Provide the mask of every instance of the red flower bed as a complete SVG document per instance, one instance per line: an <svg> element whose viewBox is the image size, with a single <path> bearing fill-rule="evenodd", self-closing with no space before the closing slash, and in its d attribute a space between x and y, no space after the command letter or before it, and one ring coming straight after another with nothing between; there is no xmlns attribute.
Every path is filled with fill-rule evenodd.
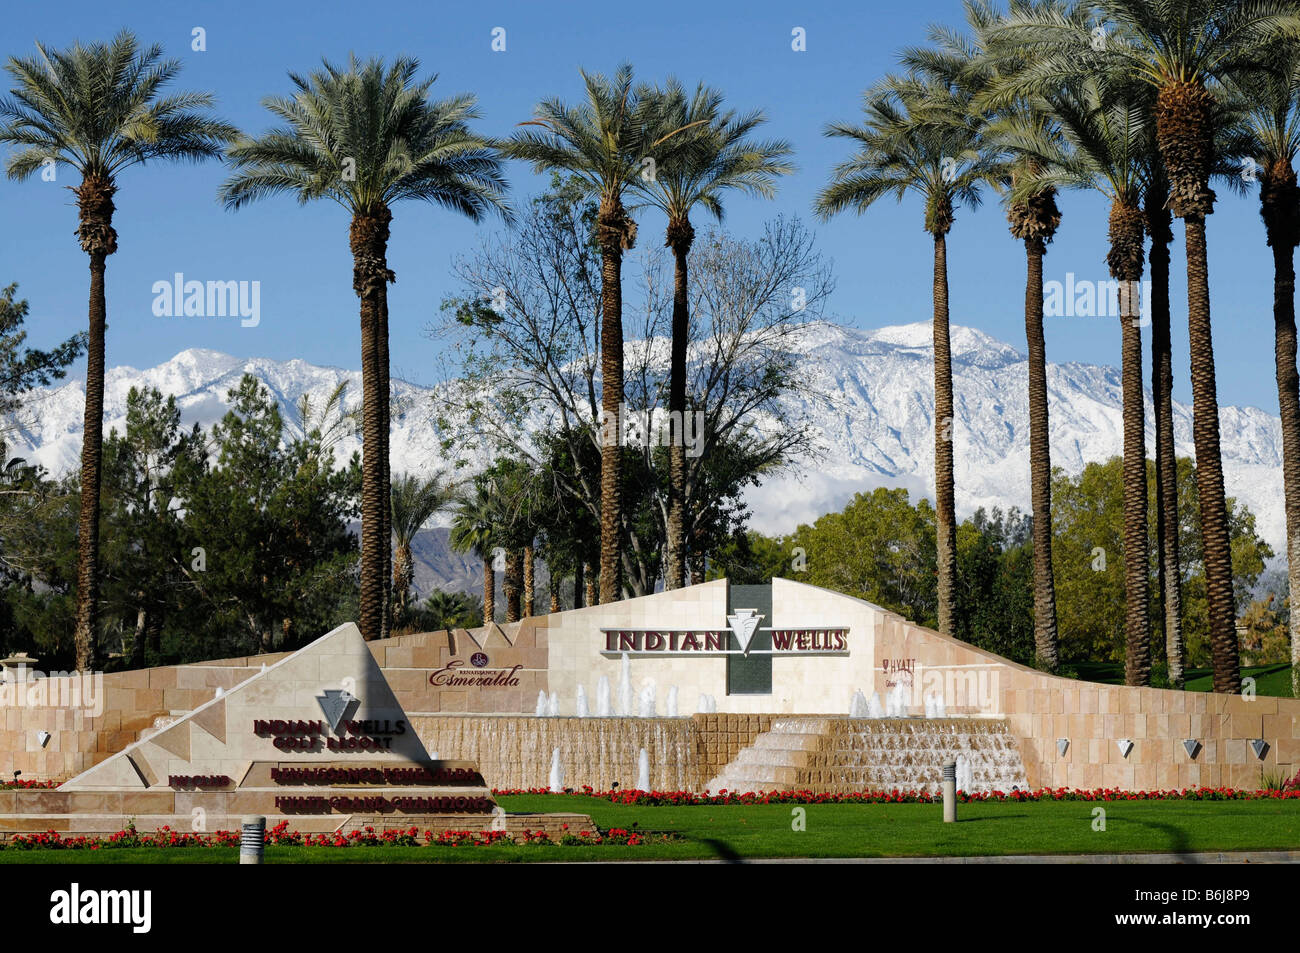
<svg viewBox="0 0 1300 953"><path fill-rule="evenodd" d="M0 781L0 790L15 789L49 789L56 788L61 782L50 780L30 780L12 779L10 780Z"/></svg>
<svg viewBox="0 0 1300 953"><path fill-rule="evenodd" d="M367 827L349 832L304 833L289 830L289 821L282 821L264 833L267 845L297 847L374 847L395 846L480 847L516 843L509 832L457 830L421 832L417 827L380 831ZM16 835L6 843L0 843L0 849L21 850L46 849L112 849L134 847L238 847L241 832L220 830L210 834L177 832L165 826L152 834L140 834L132 824L128 827L105 838L82 835L65 836L55 831ZM652 835L619 829L604 832L570 834L565 824L562 835L557 841L545 831L524 830L518 843L534 846L616 845L638 846L649 841L666 842L674 839L673 835L663 834Z"/></svg>
<svg viewBox="0 0 1300 953"><path fill-rule="evenodd" d="M579 793L608 800L617 804L644 806L677 806L747 804L825 804L930 803L941 800L941 796L912 790L870 791L835 794L806 791L737 792L724 790L715 795L684 791L658 791L620 790L597 792L585 785ZM1048 801L1223 800L1300 800L1300 776L1277 790L1253 790L1203 787L1135 792L1116 789L1085 790L1061 788L1044 788L1028 791L973 793L958 792L958 801L962 803L993 801L1029 802ZM550 794L549 788L494 790L494 795Z"/></svg>

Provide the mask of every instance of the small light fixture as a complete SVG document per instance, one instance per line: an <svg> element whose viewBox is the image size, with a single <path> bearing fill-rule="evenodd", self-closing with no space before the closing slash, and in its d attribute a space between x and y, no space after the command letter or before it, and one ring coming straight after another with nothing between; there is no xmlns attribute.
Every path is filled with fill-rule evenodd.
<svg viewBox="0 0 1300 953"><path fill-rule="evenodd" d="M1119 750L1123 758L1127 758L1135 745L1132 740L1127 738L1121 738L1116 742Z"/></svg>
<svg viewBox="0 0 1300 953"><path fill-rule="evenodd" d="M1069 747L1069 739L1065 738L1058 738L1056 744L1060 755L1064 756Z"/></svg>
<svg viewBox="0 0 1300 953"><path fill-rule="evenodd" d="M1264 760L1271 745L1263 739L1251 739L1250 745L1255 755L1258 760Z"/></svg>
<svg viewBox="0 0 1300 953"><path fill-rule="evenodd" d="M1190 759L1195 760L1202 748L1202 744L1197 739L1184 739L1183 745Z"/></svg>
<svg viewBox="0 0 1300 953"><path fill-rule="evenodd" d="M45 748L52 736L50 732L43 730L37 731L37 740L41 748Z"/></svg>

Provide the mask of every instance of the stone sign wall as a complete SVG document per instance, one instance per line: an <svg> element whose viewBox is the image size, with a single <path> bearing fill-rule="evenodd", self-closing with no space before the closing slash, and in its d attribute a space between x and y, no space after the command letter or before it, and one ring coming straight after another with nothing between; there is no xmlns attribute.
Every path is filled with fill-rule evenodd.
<svg viewBox="0 0 1300 953"><path fill-rule="evenodd" d="M493 784L540 776L558 732L572 734L572 745L588 745L595 727L574 718L579 685L593 715L602 676L615 696L623 673L622 653L603 651L610 631L640 632L642 651L627 658L634 711L642 689L654 687L658 715L664 715L667 690L675 686L678 715L708 717L700 699L708 696L729 725L785 713L845 716L857 691L898 705L893 715L1005 718L1018 741L1030 786L1142 789L1206 786L1255 787L1263 769L1293 775L1300 769L1300 700L1128 688L1049 676L941 635L864 601L780 578L771 586L772 626L808 632L807 645L827 646L816 633L843 630L846 650L773 657L770 694L728 694L728 655L680 652L685 632L723 631L736 619L725 579L655 595L477 629L415 634L366 644L366 649L382 669L398 705L407 712L431 750L445 757L465 757L466 730L452 715L532 716L540 691L555 696L561 718L539 734L526 760L491 732L492 719L470 719L476 752ZM32 778L68 779L167 725L286 657L275 654L104 675L90 704L67 705L68 679L48 679L33 698L22 683L0 690L0 773ZM711 748L693 744L663 763L683 766L696 757L699 767L674 767L662 782L716 774L720 736L731 759L756 733L726 729L711 735ZM625 730L581 773L595 780L626 774L644 743ZM679 652L645 651L646 644Z"/></svg>

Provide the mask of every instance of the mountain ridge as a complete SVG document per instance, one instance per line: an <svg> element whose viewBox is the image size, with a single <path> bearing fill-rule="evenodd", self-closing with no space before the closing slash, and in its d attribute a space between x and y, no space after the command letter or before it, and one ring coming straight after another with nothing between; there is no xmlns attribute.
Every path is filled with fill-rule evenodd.
<svg viewBox="0 0 1300 953"><path fill-rule="evenodd" d="M801 462L747 493L754 529L781 534L843 506L855 492L896 485L933 497L933 418L931 324L923 322L866 330L821 321L808 324L795 348L809 399L789 398L785 407L794 419L808 419L824 455ZM1029 506L1027 359L1017 348L974 328L951 327L956 418L954 428L958 511L965 516L980 506ZM288 415L304 392L319 399L346 381L349 407L360 401L360 371L293 360L241 358L210 349L191 348L150 369L118 364L105 374L105 432L124 427L126 396L132 385L153 386L176 397L184 424L208 427L227 410L226 393L246 371L263 381ZM1052 463L1074 474L1086 464L1120 454L1122 448L1121 383L1118 368L1069 361L1048 364ZM1256 513L1258 530L1280 556L1285 554L1280 421L1258 407L1220 407L1226 489ZM59 475L79 465L85 381L72 378L26 394L21 419L9 421L5 436L10 456L27 457ZM434 389L394 378L392 470L426 472L436 470L443 436L430 413L421 412ZM1179 455L1193 456L1191 407L1175 402L1175 440ZM472 567L462 563L443 567L433 575L462 584ZM344 459L360 447L360 439L348 434L335 449ZM1147 392L1147 447L1154 454L1153 417ZM430 540L431 553L446 549Z"/></svg>

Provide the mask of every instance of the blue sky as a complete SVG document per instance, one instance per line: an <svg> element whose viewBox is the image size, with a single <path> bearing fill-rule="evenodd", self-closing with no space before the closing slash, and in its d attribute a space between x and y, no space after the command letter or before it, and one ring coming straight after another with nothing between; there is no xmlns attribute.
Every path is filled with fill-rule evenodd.
<svg viewBox="0 0 1300 953"><path fill-rule="evenodd" d="M313 70L323 57L415 55L426 73L437 73L436 96L470 90L479 98L484 133L507 135L542 96L579 97L578 67L610 72L625 59L648 81L673 75L721 87L735 107L766 109L769 134L791 140L799 167L773 201L733 199L727 225L738 234L757 234L764 219L779 213L801 216L817 230L820 247L835 262L838 285L829 307L832 318L864 328L930 319L931 245L914 200L818 224L810 212L813 198L849 144L822 136L827 121L856 119L862 89L894 66L899 47L924 41L927 24L960 18L958 0L916 0L908 4L744 3L521 3L339 2L287 3L72 3L16 4L7 9L2 55L30 55L36 39L52 47L106 39L123 26L184 61L177 88L214 91L223 117L252 132L271 125L260 98L290 90L285 72ZM108 263L108 364L150 367L189 347L350 367L359 367L359 334L344 210L325 202L303 209L287 196L228 213L214 199L224 169L212 165L136 168L122 175L116 200L120 250ZM1241 199L1223 190L1209 232L1220 402L1277 410L1272 357L1272 264L1254 198ZM30 342L47 345L85 327L88 270L74 235L76 217L67 170L57 183L0 181L0 284L16 280L31 305ZM430 206L396 208L389 258L399 279L390 291L393 373L427 385L437 379L437 347L424 333L444 296L455 290L449 274L453 256L474 246L486 230ZM952 318L1023 348L1024 249L1010 237L995 199L976 211L960 210L949 245ZM230 318L162 318L152 315L152 284L180 272L190 279L261 281L261 323L249 328ZM1063 227L1047 258L1044 278L1105 280L1106 205L1098 197L1072 194L1062 198ZM1050 318L1047 324L1048 360L1119 364L1118 319ZM1174 262L1175 396L1190 401L1180 227ZM520 163L508 168L516 204L540 190L543 181ZM658 212L642 214L642 241L660 241ZM493 28L506 29L506 52L491 51ZM206 30L206 52L191 50L193 28ZM806 30L806 52L791 50L793 28Z"/></svg>

